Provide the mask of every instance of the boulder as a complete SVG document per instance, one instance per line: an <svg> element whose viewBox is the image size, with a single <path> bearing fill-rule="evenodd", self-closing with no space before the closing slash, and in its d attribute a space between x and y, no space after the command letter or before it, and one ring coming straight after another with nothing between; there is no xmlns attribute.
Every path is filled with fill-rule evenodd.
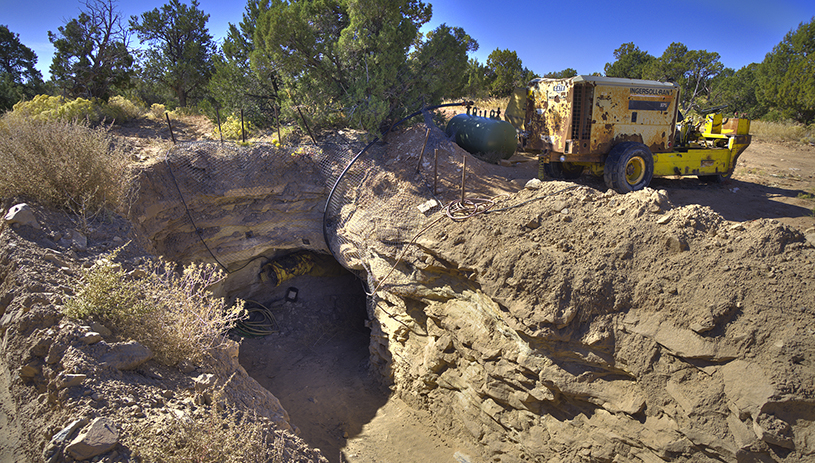
<svg viewBox="0 0 815 463"><path fill-rule="evenodd" d="M107 452L113 449L118 444L119 434L115 424L110 418L101 417L93 420L88 427L82 432L66 447L65 452L75 460L80 461L87 460Z"/></svg>
<svg viewBox="0 0 815 463"><path fill-rule="evenodd" d="M112 344L110 351L103 355L100 359L101 364L121 370L132 370L137 368L144 363L153 358L153 354L146 346L134 341Z"/></svg>
<svg viewBox="0 0 815 463"><path fill-rule="evenodd" d="M7 224L12 225L29 226L35 229L41 229L40 225L36 219L29 205L24 203L20 203L11 207L4 218Z"/></svg>

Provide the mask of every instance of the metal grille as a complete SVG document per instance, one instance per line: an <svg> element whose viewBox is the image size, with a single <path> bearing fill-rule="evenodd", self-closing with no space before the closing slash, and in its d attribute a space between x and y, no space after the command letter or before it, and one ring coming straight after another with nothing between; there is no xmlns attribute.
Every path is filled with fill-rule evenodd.
<svg viewBox="0 0 815 463"><path fill-rule="evenodd" d="M572 129L571 138L578 141L580 133L581 119L583 99L583 86L579 85L575 85L573 88L572 113Z"/></svg>
<svg viewBox="0 0 815 463"><path fill-rule="evenodd" d="M592 117L592 113L593 87L589 86L585 86L584 98L581 103L584 108L584 118L583 128L581 136L582 140L591 140Z"/></svg>

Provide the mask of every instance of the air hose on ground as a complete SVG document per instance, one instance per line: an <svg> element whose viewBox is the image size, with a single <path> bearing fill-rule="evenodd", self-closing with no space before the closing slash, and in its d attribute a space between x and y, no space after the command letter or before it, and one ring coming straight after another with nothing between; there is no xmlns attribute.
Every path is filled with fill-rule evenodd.
<svg viewBox="0 0 815 463"><path fill-rule="evenodd" d="M243 315L231 331L241 337L248 338L260 337L279 332L279 327L271 309L255 301L246 301L246 305L243 310ZM283 299L273 301L275 304L283 301Z"/></svg>

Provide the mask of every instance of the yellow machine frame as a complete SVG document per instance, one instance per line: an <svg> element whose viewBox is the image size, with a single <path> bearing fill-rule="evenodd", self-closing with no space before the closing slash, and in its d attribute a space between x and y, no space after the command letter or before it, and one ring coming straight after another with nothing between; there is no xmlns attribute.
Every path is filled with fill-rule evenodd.
<svg viewBox="0 0 815 463"><path fill-rule="evenodd" d="M660 82L590 76L578 76L568 79L534 79L523 92L526 96L526 108L520 108L517 102L522 93L519 88L513 107L507 107L506 117L519 130L519 150L539 153L541 171L573 179L585 168L602 177L608 169L609 155L617 145L635 143L653 156L653 176L699 176L702 180L719 179L732 175L739 156L750 144L750 120L737 118L723 119L717 108L701 112L704 121L697 116L683 120L678 108L679 89L677 84ZM650 160L635 156L624 160L625 166L614 165L617 179L610 182L606 174L606 184L623 192L647 186Z"/></svg>

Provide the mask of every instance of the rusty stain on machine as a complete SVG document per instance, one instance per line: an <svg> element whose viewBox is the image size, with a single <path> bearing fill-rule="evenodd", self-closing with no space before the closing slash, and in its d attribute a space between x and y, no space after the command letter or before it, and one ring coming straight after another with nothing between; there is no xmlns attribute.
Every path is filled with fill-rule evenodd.
<svg viewBox="0 0 815 463"><path fill-rule="evenodd" d="M679 95L679 84L672 83L592 76L577 76L569 79L537 79L530 81L525 119L526 136L524 150L541 152L542 156L563 155L571 162L602 162L604 157L614 145L627 141L643 143L654 154L673 150Z"/></svg>

